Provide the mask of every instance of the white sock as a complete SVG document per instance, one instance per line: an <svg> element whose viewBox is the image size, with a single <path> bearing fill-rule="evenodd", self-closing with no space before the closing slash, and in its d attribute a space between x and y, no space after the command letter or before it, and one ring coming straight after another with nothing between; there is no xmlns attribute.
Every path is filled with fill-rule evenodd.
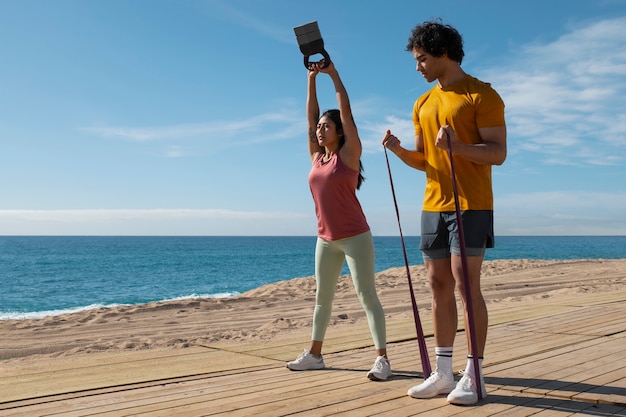
<svg viewBox="0 0 626 417"><path fill-rule="evenodd" d="M436 359L436 370L442 374L448 376L453 376L452 361L453 347L435 347Z"/></svg>
<svg viewBox="0 0 626 417"><path fill-rule="evenodd" d="M467 359L467 363L466 368L464 372L464 374L468 374L472 379L475 379L475 372L473 356L468 354ZM478 360L479 372L479 374L482 378L482 367L483 357L479 357Z"/></svg>

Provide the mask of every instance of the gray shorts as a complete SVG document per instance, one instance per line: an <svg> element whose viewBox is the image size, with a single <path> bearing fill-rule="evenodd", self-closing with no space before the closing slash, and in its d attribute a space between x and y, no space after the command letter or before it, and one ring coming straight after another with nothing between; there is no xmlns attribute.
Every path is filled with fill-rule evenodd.
<svg viewBox="0 0 626 417"><path fill-rule="evenodd" d="M421 232L420 249L423 253L424 260L432 260L448 258L453 254L460 255L460 243L456 218L456 212L430 212L422 211L421 222ZM484 256L486 248L494 248L493 210L468 210L461 213L466 251L466 256Z"/></svg>

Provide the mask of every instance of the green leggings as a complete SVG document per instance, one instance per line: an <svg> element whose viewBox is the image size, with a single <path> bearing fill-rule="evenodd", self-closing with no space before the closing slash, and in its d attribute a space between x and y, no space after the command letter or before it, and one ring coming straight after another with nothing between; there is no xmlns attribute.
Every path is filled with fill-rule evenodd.
<svg viewBox="0 0 626 417"><path fill-rule="evenodd" d="M384 312L377 295L375 285L374 252L373 238L370 231L352 237L334 241L328 241L318 237L316 246L315 271L317 288L316 293L316 303L313 318L312 340L323 341L330 320L336 285L344 263L347 262L358 298L365 311L376 349L386 349L386 328Z"/></svg>

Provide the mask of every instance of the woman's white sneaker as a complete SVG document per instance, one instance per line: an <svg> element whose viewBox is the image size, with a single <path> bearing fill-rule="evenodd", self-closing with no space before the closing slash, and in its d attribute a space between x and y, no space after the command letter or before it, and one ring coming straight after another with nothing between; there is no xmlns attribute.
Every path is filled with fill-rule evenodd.
<svg viewBox="0 0 626 417"><path fill-rule="evenodd" d="M392 376L391 368L390 367L390 363L388 359L382 356L378 356L376 359L374 364L371 370L367 374L367 376L370 380L377 381L387 380L386 379Z"/></svg>
<svg viewBox="0 0 626 417"><path fill-rule="evenodd" d="M312 355L310 351L305 349L303 353L299 355L296 359L287 363L286 366L288 369L296 371L311 370L317 370L325 368L325 366L322 355L316 356Z"/></svg>

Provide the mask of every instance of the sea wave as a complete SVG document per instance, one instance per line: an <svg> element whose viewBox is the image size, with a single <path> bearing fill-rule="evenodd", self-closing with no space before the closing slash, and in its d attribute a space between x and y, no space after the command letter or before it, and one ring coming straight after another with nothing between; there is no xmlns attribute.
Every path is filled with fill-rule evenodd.
<svg viewBox="0 0 626 417"><path fill-rule="evenodd" d="M101 308L115 307L122 304L112 304L108 305L98 304L94 304L86 306L62 309L41 311L28 312L0 311L0 320L13 320L34 319L38 319L47 317L73 313L89 310Z"/></svg>
<svg viewBox="0 0 626 417"><path fill-rule="evenodd" d="M48 317L74 313L90 310L104 308L111 308L119 306L128 306L132 304L90 304L92 305L52 310L27 312L5 311L0 311L0 320L16 320L39 319ZM164 299L157 302L179 301L191 299L208 298L227 298L236 296L241 294L238 292L223 292L225 293L205 294L194 294Z"/></svg>

